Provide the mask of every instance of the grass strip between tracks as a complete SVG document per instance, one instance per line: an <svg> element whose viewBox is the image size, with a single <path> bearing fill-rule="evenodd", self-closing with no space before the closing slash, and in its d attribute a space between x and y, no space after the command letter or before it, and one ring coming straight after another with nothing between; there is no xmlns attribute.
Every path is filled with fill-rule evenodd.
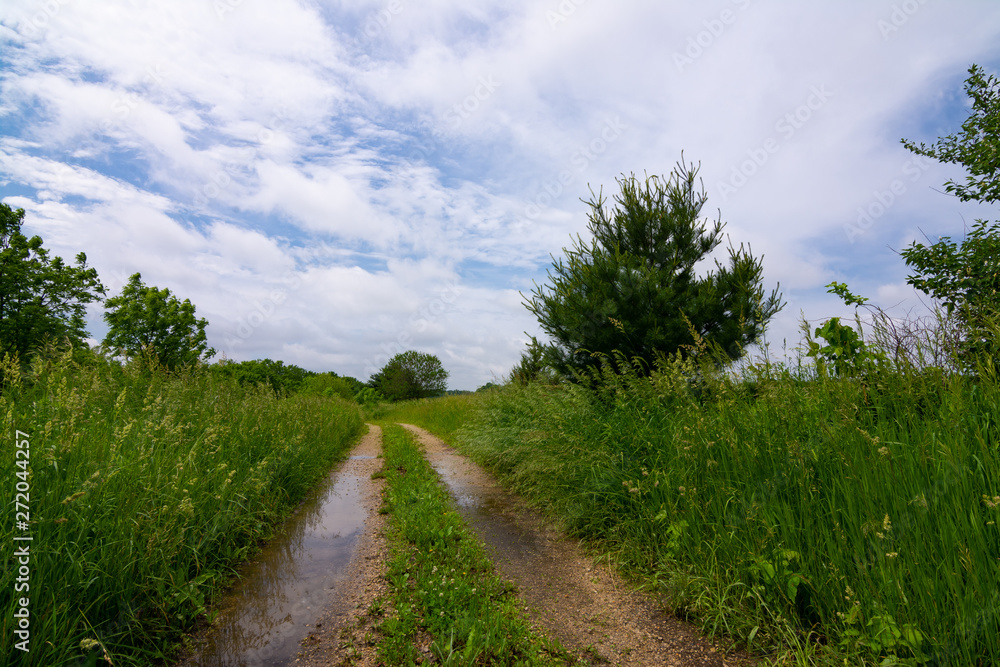
<svg viewBox="0 0 1000 667"><path fill-rule="evenodd" d="M391 588L389 599L376 602L376 607L385 605L387 615L379 627L383 636L378 648L380 658L387 664L398 665L418 664L433 657L443 665L557 665L573 663L573 658L554 641L534 634L519 610L517 594L512 585L497 576L484 548L453 508L451 499L410 434L396 424L383 428L384 474L388 482L381 511L390 514L388 578Z"/></svg>

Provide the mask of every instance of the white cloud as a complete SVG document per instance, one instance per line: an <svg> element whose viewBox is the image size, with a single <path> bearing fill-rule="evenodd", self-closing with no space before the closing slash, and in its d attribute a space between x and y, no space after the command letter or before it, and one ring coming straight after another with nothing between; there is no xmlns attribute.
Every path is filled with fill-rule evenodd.
<svg viewBox="0 0 1000 667"><path fill-rule="evenodd" d="M906 270L894 252L924 232L961 234L962 221L994 214L933 192L956 170L934 165L911 178L900 136L926 141L957 129L955 105L969 64L1000 64L995 11L979 2L924 3L908 15L890 0L799 4L720 0L702 3L431 2L314 4L291 0L212 3L183 0L166 4L9 1L0 6L0 34L5 62L0 74L0 196L28 210L28 225L66 258L83 249L108 283L120 283L133 271L192 300L212 324L213 345L236 339L232 352L363 376L366 367L394 346L420 345L453 365L453 385L472 389L516 363L525 330L538 331L515 291L544 280L549 259L586 228L588 185L613 195L616 175L632 172L668 173L680 156L702 163L710 215L720 208L734 243L748 242L764 259L767 285L780 281L791 304L775 321L774 332L796 341L798 310L817 321L838 307L822 287L832 280L847 282L890 306ZM849 230L898 180L903 188L858 235ZM431 318L429 308L450 284L462 294Z"/></svg>

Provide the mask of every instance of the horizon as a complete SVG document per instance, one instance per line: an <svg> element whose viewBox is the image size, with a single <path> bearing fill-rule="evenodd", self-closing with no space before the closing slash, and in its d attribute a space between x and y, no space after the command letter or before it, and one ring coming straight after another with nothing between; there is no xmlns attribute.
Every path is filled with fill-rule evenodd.
<svg viewBox="0 0 1000 667"><path fill-rule="evenodd" d="M970 110L963 84L973 63L995 75L1000 69L1000 7L971 1L811 3L717 1L695 5L648 2L613 7L579 0L480 4L474 7L442 0L418 11L401 0L322 3L225 0L209 5L185 0L167 7L13 0L0 7L0 201L26 211L24 234L41 236L51 253L68 259L83 251L113 297L133 274L192 303L208 322L209 345L234 361L265 358L364 381L395 353L410 349L436 355L450 374L449 388L472 391L509 373L532 335L546 338L522 302L577 234L585 234L590 192L614 196L620 174L668 175L679 159L701 165L708 219L720 214L733 245L747 244L763 259L765 291L779 285L787 305L772 321L767 336L772 348L797 346L800 315L812 325L854 312L824 287L835 280L894 313L924 312L898 251L914 241L961 234L976 218L995 219L995 209L942 194L944 183L965 173L906 151L899 140L929 143L959 131ZM90 305L86 327L96 342L105 335L101 304Z"/></svg>

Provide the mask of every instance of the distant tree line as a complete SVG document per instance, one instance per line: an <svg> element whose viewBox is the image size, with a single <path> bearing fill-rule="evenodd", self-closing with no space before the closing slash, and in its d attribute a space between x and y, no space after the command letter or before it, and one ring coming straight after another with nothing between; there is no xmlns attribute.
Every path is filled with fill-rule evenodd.
<svg viewBox="0 0 1000 667"><path fill-rule="evenodd" d="M208 362L217 352L207 344L207 319L196 317L196 307L187 299L181 300L169 290L143 284L141 273L134 273L118 295L105 299L106 288L81 251L72 265L50 255L39 236L27 237L22 231L25 211L0 203L0 358L6 355L25 361L47 346L69 345L75 351L129 359L141 358L151 366L171 373L201 366L220 376L230 378L244 386L265 386L280 394L301 394L343 398L363 403L381 400L402 400L442 395L446 390L447 373L436 356L411 350L395 356L366 383L331 372L315 372L271 359L243 361L222 360L209 366ZM103 300L108 330L99 350L89 350L85 325L86 305Z"/></svg>

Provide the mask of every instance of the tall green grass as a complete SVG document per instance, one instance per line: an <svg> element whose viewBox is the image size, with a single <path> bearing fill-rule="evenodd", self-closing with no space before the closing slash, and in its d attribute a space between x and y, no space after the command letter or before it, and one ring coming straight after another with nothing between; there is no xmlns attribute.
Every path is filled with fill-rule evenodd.
<svg viewBox="0 0 1000 667"><path fill-rule="evenodd" d="M433 398L412 400L395 403L384 402L366 409L368 418L374 420L414 424L431 431L444 440L451 442L456 431L464 425L470 417L483 393L449 395Z"/></svg>
<svg viewBox="0 0 1000 667"><path fill-rule="evenodd" d="M391 611L380 625L379 657L386 665L415 665L425 661L416 646L421 636L429 637L431 651L439 665L562 665L576 662L556 641L535 635L518 608L519 600L513 587L496 574L483 546L454 509L453 502L411 435L397 425L387 425L383 431L384 468L387 484L382 511L390 515L389 554L386 576L390 583Z"/></svg>
<svg viewBox="0 0 1000 667"><path fill-rule="evenodd" d="M23 593L14 594L15 568L4 567L0 575L0 649L4 663L42 666L104 664L105 655L116 665L148 665L171 654L180 635L205 613L205 603L214 589L231 578L233 565L253 552L364 428L357 406L337 400L299 397L279 398L269 389L251 390L207 372L169 376L135 363L124 367L102 360L80 364L68 357L36 359L23 383L16 365L7 361L2 374L6 382L0 400L4 444L0 478L6 486L0 541L9 556L15 530L14 493L16 471L13 444L15 429L28 434L30 443L30 654L15 650L13 613Z"/></svg>
<svg viewBox="0 0 1000 667"><path fill-rule="evenodd" d="M676 609L771 656L794 654L804 661L842 663L1000 665L1000 389L995 381L925 372L879 371L862 380L813 377L775 366L749 367L742 377L691 380L699 375L677 363L665 364L649 376L603 374L594 385L508 387L485 396L474 419L456 434L457 444L519 492L561 517L573 534L600 541L616 560L640 575L655 592L665 594Z"/></svg>

